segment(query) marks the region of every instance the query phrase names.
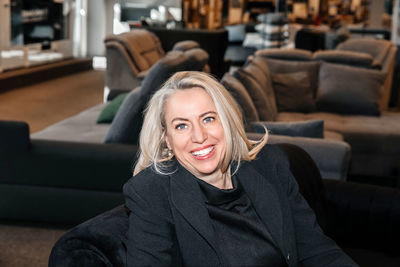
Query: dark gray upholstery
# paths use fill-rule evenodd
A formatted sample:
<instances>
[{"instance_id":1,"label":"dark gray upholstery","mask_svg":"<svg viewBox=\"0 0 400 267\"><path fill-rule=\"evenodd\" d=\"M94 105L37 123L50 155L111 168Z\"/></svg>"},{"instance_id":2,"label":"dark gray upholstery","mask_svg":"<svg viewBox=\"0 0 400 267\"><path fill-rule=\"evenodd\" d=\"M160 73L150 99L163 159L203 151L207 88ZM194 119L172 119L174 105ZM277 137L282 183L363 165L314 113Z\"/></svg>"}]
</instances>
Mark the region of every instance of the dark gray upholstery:
<instances>
[{"instance_id":1,"label":"dark gray upholstery","mask_svg":"<svg viewBox=\"0 0 400 267\"><path fill-rule=\"evenodd\" d=\"M104 143L128 143L133 144L138 143L138 138L143 120L141 112L143 109L146 102L145 101L144 97L140 95L141 87L137 87L136 89L131 91L126 97L113 120L105 138Z\"/></svg>"},{"instance_id":2,"label":"dark gray upholstery","mask_svg":"<svg viewBox=\"0 0 400 267\"><path fill-rule=\"evenodd\" d=\"M240 81L239 81L229 73L226 73L221 80L221 84L229 91L241 108L243 117L245 121L245 123L253 121L258 121L259 119L258 113L256 108L249 94Z\"/></svg>"},{"instance_id":3,"label":"dark gray upholstery","mask_svg":"<svg viewBox=\"0 0 400 267\"><path fill-rule=\"evenodd\" d=\"M288 112L292 111L303 112L312 112L316 110L315 101L308 72L302 71L303 72L284 73L280 74L276 73L272 76L273 85L276 97L277 107L279 112Z\"/></svg>"},{"instance_id":4,"label":"dark gray upholstery","mask_svg":"<svg viewBox=\"0 0 400 267\"><path fill-rule=\"evenodd\" d=\"M382 92L382 98L380 104L380 110L387 110L390 98L392 94L392 90L398 90L398 88L392 88L394 71L395 67L395 61L397 50L397 46L393 43L389 41L385 40L378 40L366 38L353 38L355 39L350 39L338 45L337 50L342 51L348 51L365 53L373 57L373 67L379 71L386 74L386 78L384 84Z\"/></svg>"},{"instance_id":5,"label":"dark gray upholstery","mask_svg":"<svg viewBox=\"0 0 400 267\"><path fill-rule=\"evenodd\" d=\"M258 112L259 116L261 120L270 121L275 120L277 113L277 109L275 101L275 98L272 86L272 81L270 77L267 69L259 66L259 62L255 62L235 71L233 74L233 76L242 82L245 87L248 91L250 96L251 97ZM265 63L263 67L266 67Z\"/></svg>"},{"instance_id":6,"label":"dark gray upholstery","mask_svg":"<svg viewBox=\"0 0 400 267\"><path fill-rule=\"evenodd\" d=\"M305 71L310 74L309 76L312 88L311 88L315 96L318 89L318 73L320 62L296 61L281 60L273 59L266 59L266 62L272 74L276 73L280 74L285 73L289 73Z\"/></svg>"},{"instance_id":7,"label":"dark gray upholstery","mask_svg":"<svg viewBox=\"0 0 400 267\"><path fill-rule=\"evenodd\" d=\"M283 122L264 122L260 121L251 123L251 126L255 132L260 133L264 133L266 128L268 132L275 135L294 136L300 137L319 138L324 138L324 120L310 120L308 121Z\"/></svg>"},{"instance_id":8,"label":"dark gray upholstery","mask_svg":"<svg viewBox=\"0 0 400 267\"><path fill-rule=\"evenodd\" d=\"M306 70L310 74L311 88L319 88L317 101L319 110L307 113L294 110L287 112L279 112L276 121L291 122L295 121L324 120L324 139L335 140L342 140L350 144L352 154L349 172L352 179L356 178L366 182L373 182L394 185L398 183L400 168L400 158L395 150L400 151L400 112L383 112L382 100L386 89L388 78L393 69L386 71L356 67L343 64L337 64L322 62L274 59L262 56L257 56L253 58L261 58L266 61L272 73L272 77L288 73L292 73ZM394 60L393 48L390 48L385 62L390 62ZM279 142L284 141L285 136L279 136ZM276 99L280 96L276 91ZM381 111L381 116L370 116L379 114ZM302 146L306 151L308 146ZM340 53L341 57L347 53ZM314 157L317 153L311 153ZM329 173L323 176L328 177ZM389 67L385 65L385 70Z\"/></svg>"},{"instance_id":9,"label":"dark gray upholstery","mask_svg":"<svg viewBox=\"0 0 400 267\"><path fill-rule=\"evenodd\" d=\"M383 84L385 77L384 73L366 69L327 63L323 62L321 66L319 74L319 85L317 97L317 107L319 111L347 114L358 114L378 116L380 113L379 106Z\"/></svg>"}]
</instances>

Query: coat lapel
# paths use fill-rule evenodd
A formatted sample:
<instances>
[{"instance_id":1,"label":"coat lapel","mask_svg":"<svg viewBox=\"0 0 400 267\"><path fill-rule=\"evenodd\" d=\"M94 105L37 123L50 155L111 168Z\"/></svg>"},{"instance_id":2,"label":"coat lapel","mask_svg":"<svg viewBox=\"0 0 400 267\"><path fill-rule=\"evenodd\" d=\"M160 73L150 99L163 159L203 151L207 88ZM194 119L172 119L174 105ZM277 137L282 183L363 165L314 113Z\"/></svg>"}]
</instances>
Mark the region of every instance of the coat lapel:
<instances>
[{"instance_id":1,"label":"coat lapel","mask_svg":"<svg viewBox=\"0 0 400 267\"><path fill-rule=\"evenodd\" d=\"M209 216L207 209L204 203L199 186L193 175L178 163L177 164L177 171L171 175L171 199L176 208L189 223L207 242L215 252L219 260L220 260L218 255L216 241L213 232L214 231Z\"/></svg>"},{"instance_id":2,"label":"coat lapel","mask_svg":"<svg viewBox=\"0 0 400 267\"><path fill-rule=\"evenodd\" d=\"M271 173L263 174L261 175L249 162L243 162L237 174L239 179L252 203L257 213L268 229L275 243L281 251L284 256L285 254L284 240L283 221L281 207L279 198L271 183L263 176L274 175Z\"/></svg>"}]
</instances>

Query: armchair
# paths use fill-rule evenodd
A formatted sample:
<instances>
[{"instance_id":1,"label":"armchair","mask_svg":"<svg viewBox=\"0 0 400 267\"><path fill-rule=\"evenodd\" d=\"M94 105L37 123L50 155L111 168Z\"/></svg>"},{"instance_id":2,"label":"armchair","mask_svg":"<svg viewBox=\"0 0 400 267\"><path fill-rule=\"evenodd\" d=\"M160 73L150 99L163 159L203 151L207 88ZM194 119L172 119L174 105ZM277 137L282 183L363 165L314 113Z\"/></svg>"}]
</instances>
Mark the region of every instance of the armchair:
<instances>
[{"instance_id":1,"label":"armchair","mask_svg":"<svg viewBox=\"0 0 400 267\"><path fill-rule=\"evenodd\" d=\"M397 253L399 249L397 241L400 237L400 231L397 226L400 222L400 191L395 189L364 185L341 181L322 180L317 168L313 161L305 151L293 145L284 144L280 147L286 152L290 162L290 167L299 185L300 191L316 214L319 223L327 235L337 242L354 260L364 267L383 266L381 263L387 263L384 266L399 266L400 258ZM49 266L65 267L70 266L126 266L126 248L124 244L127 238L128 222L128 209L121 205L75 227L61 237L53 247L49 260Z\"/></svg>"},{"instance_id":2,"label":"armchair","mask_svg":"<svg viewBox=\"0 0 400 267\"><path fill-rule=\"evenodd\" d=\"M159 38L152 32L142 29L134 29L132 31L116 35L110 35L106 37L104 41L106 50L107 65L106 74L106 87L110 90L123 90L128 91L138 86L145 76L150 68L164 56L166 56ZM171 49L174 50L185 51L191 49L200 47L197 42L188 40L175 43Z\"/></svg>"}]
</instances>

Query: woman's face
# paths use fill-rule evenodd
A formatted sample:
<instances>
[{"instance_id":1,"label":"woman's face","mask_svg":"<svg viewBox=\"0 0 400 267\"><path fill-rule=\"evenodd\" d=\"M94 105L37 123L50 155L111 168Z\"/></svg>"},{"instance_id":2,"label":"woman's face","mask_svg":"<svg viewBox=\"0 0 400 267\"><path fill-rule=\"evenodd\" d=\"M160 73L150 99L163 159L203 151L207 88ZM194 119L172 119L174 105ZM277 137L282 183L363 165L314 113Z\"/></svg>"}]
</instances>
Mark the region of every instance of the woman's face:
<instances>
[{"instance_id":1,"label":"woman's face","mask_svg":"<svg viewBox=\"0 0 400 267\"><path fill-rule=\"evenodd\" d=\"M175 156L180 163L193 174L199 178L220 172L220 166L225 154L226 148L226 143L224 130L212 99L204 89L198 87L189 89L177 91L167 99L165 106L166 140L169 149L173 150Z\"/></svg>"}]
</instances>

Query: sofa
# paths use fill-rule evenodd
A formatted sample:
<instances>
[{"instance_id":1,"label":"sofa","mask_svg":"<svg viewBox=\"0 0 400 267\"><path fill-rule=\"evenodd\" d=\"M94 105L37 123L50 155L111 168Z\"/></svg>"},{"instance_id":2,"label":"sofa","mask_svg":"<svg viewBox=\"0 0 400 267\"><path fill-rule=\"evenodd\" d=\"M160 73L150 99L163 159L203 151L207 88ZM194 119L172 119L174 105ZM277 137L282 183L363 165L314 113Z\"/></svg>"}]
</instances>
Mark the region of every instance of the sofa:
<instances>
[{"instance_id":1,"label":"sofa","mask_svg":"<svg viewBox=\"0 0 400 267\"><path fill-rule=\"evenodd\" d=\"M324 232L330 237L351 257L361 266L365 267L380 266L390 267L399 266L400 262L398 240L400 236L400 232L397 226L400 222L400 193L398 189L352 183L344 181L321 179L319 172L313 161L305 151L295 146L286 144L281 146L288 156L291 170L299 185L300 191L316 214L317 220ZM58 240L52 249L49 260L49 266L65 267L74 266L111 266L118 267L126 266L126 251L125 242L127 238L129 212L123 204L99 215L71 229Z\"/></svg>"},{"instance_id":2,"label":"sofa","mask_svg":"<svg viewBox=\"0 0 400 267\"><path fill-rule=\"evenodd\" d=\"M349 168L349 176L354 180L393 186L398 186L400 175L400 113L387 111L394 65L394 58L397 48L390 42L382 40L349 40L340 44L336 50L313 52L297 49L281 49L259 50L249 58L245 66L236 70L231 77L224 77L231 82L231 89L241 107L248 126L254 131L263 131L262 125L284 122L289 123L323 123L323 129L313 137L325 139L346 141L351 147L351 160ZM243 97L243 86L248 94ZM368 52L354 52L363 50Z\"/></svg>"}]
</instances>

